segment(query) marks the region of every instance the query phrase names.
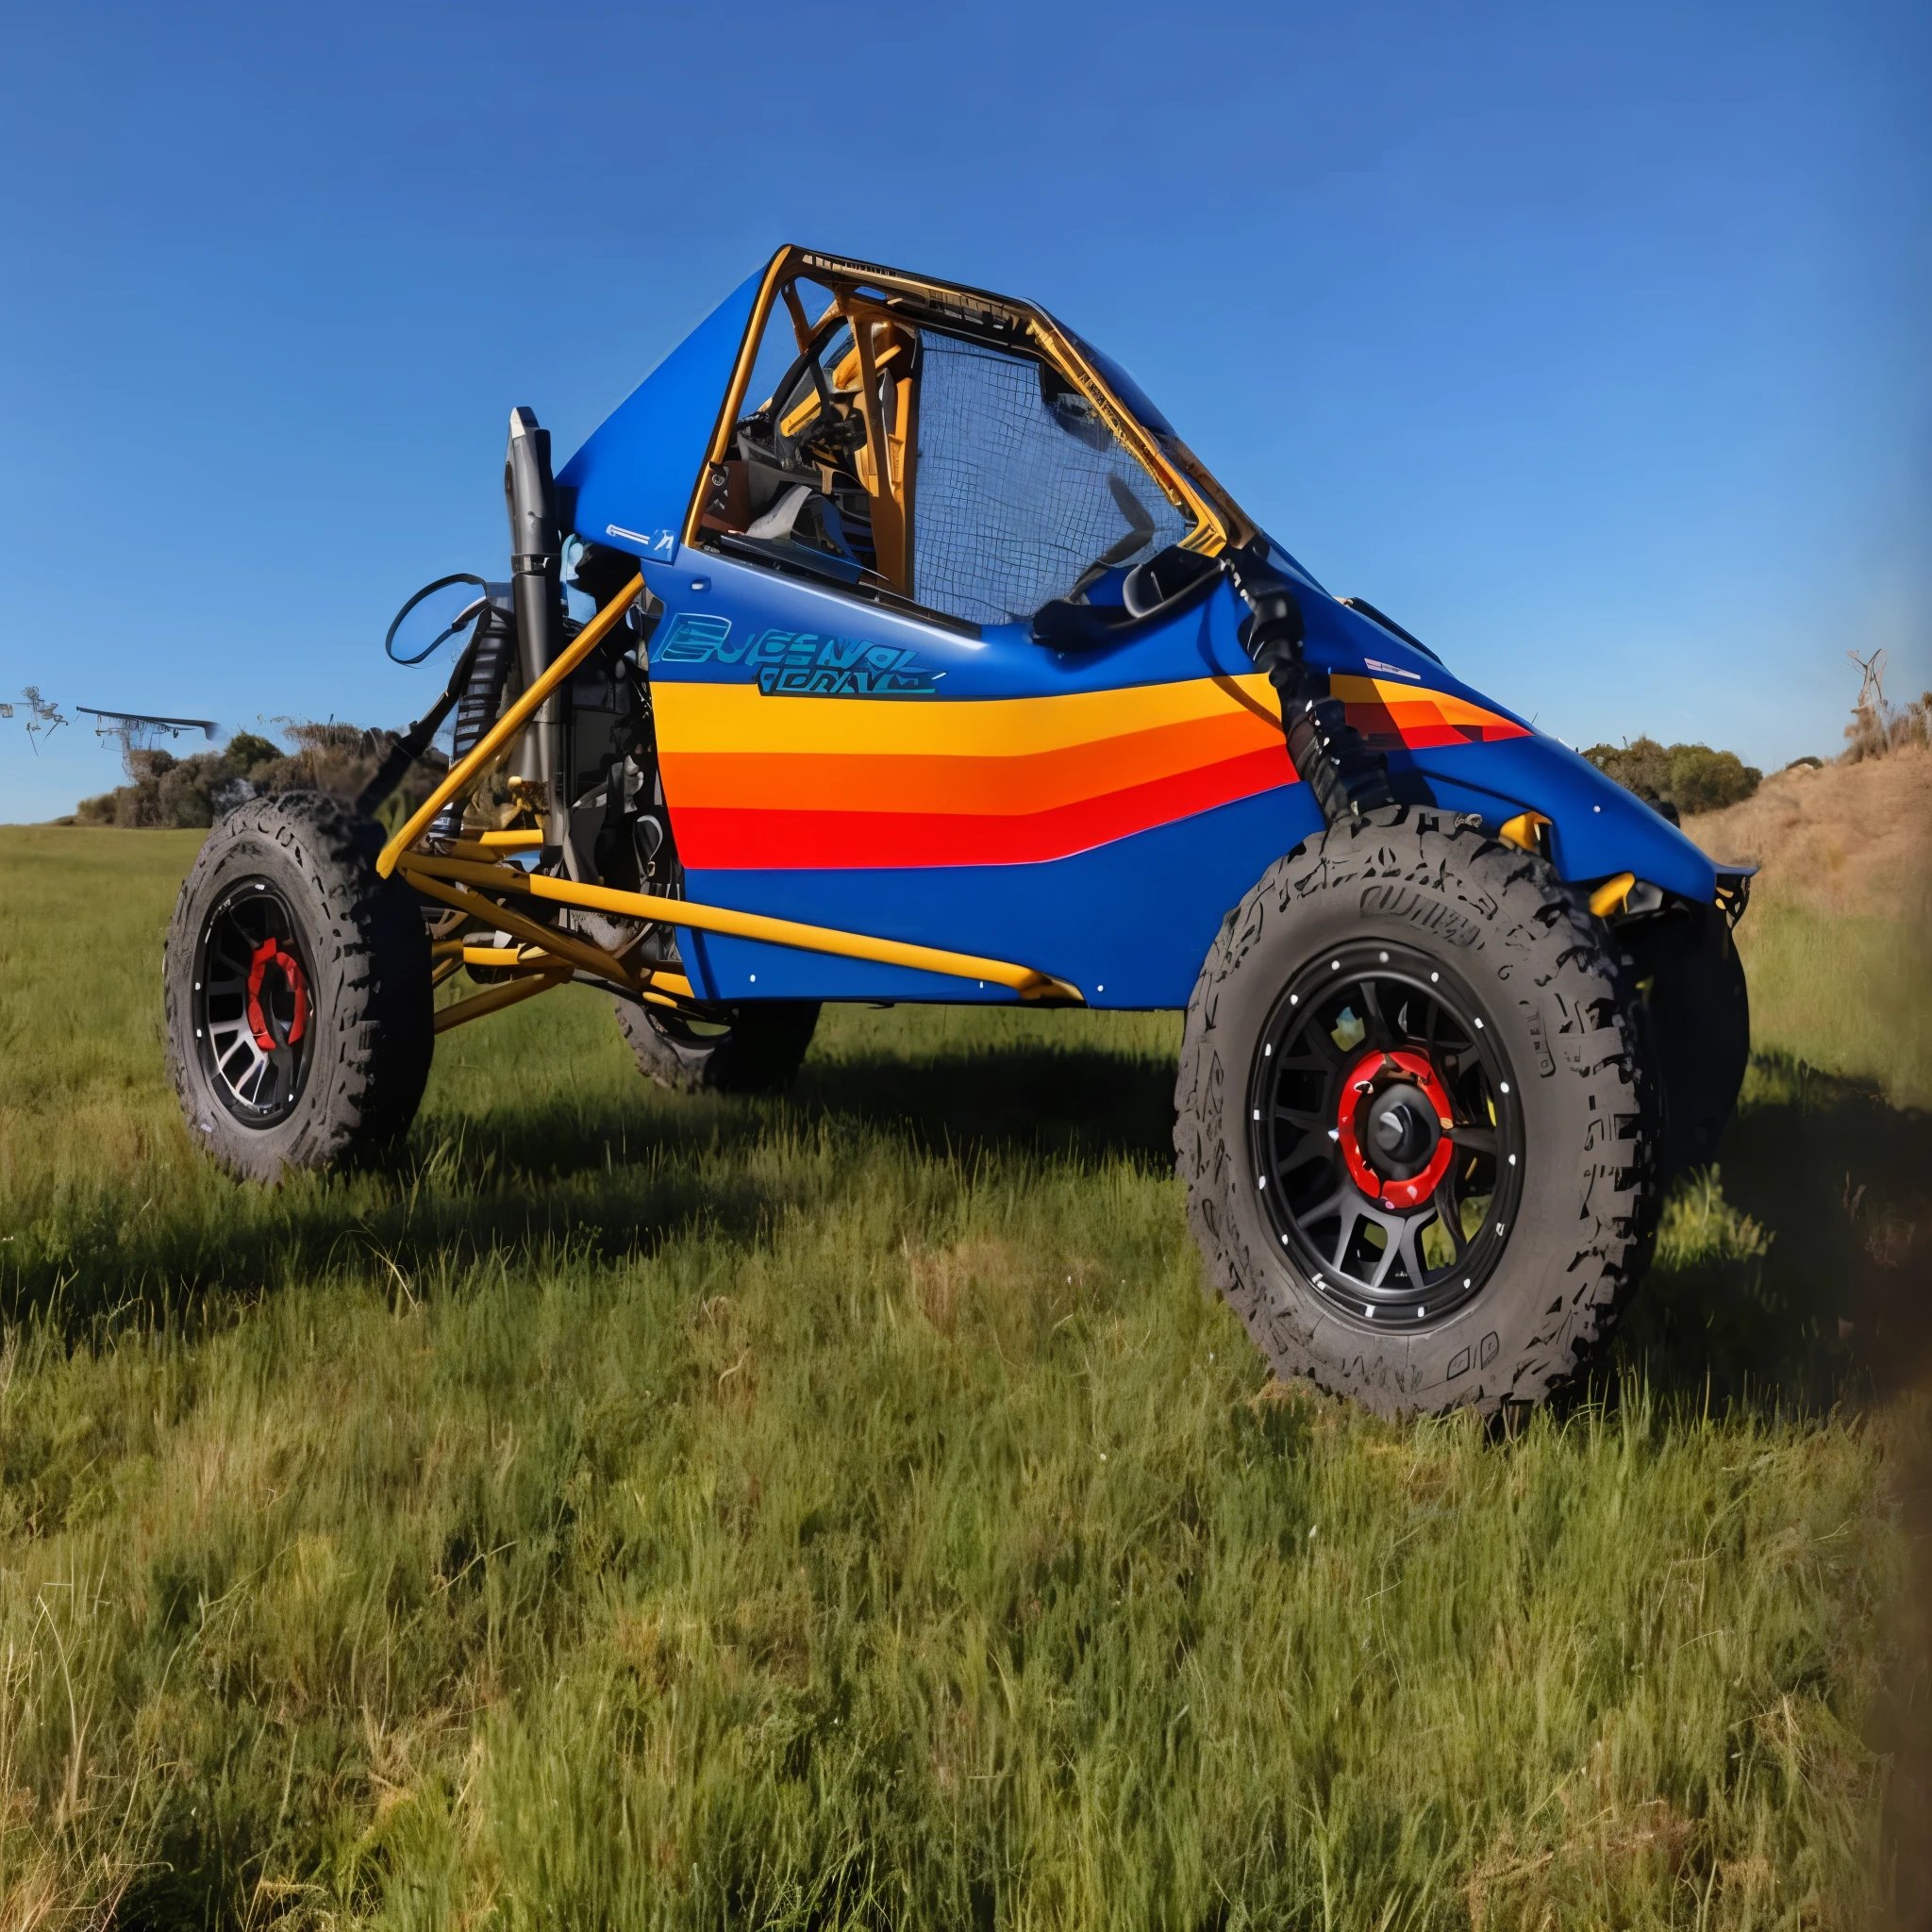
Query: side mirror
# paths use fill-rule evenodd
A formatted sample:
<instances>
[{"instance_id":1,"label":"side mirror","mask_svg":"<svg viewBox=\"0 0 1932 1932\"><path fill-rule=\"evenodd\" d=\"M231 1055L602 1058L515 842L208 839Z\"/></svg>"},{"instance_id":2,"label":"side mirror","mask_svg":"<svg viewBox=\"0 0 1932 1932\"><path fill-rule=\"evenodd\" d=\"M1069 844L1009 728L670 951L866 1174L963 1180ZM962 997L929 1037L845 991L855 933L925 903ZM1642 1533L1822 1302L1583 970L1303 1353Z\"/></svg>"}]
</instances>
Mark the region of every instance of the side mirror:
<instances>
[{"instance_id":1,"label":"side mirror","mask_svg":"<svg viewBox=\"0 0 1932 1932\"><path fill-rule=\"evenodd\" d=\"M394 661L406 665L420 664L443 643L466 628L488 605L488 589L484 579L459 572L425 586L405 603L392 621L384 641L385 653Z\"/></svg>"},{"instance_id":2,"label":"side mirror","mask_svg":"<svg viewBox=\"0 0 1932 1932\"><path fill-rule=\"evenodd\" d=\"M1218 559L1172 544L1128 573L1123 583L1123 595L1126 610L1135 618L1145 616L1181 595L1220 567Z\"/></svg>"}]
</instances>

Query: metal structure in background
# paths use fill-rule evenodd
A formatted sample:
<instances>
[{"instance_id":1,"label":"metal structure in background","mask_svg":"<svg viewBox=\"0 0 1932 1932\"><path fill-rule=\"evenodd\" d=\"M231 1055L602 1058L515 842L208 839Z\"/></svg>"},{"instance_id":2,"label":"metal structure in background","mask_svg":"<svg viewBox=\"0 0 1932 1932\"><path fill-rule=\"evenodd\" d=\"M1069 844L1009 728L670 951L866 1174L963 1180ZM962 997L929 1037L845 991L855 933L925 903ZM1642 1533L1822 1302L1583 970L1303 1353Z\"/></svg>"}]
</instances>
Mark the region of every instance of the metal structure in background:
<instances>
[{"instance_id":1,"label":"metal structure in background","mask_svg":"<svg viewBox=\"0 0 1932 1932\"><path fill-rule=\"evenodd\" d=\"M29 708L25 727L28 735L30 748L37 757L40 738L43 735L50 735L70 722L60 711L58 706L45 699L37 686L30 685L23 689L22 695ZM11 719L15 714L15 707L10 703L0 703L0 719Z\"/></svg>"},{"instance_id":2,"label":"metal structure in background","mask_svg":"<svg viewBox=\"0 0 1932 1932\"><path fill-rule=\"evenodd\" d=\"M78 713L96 718L95 733L98 738L115 738L121 744L124 768L130 779L136 775L132 763L133 753L156 749L161 739L177 740L191 731L199 730L211 743L219 727L216 721L131 713L111 709L76 706Z\"/></svg>"}]
</instances>

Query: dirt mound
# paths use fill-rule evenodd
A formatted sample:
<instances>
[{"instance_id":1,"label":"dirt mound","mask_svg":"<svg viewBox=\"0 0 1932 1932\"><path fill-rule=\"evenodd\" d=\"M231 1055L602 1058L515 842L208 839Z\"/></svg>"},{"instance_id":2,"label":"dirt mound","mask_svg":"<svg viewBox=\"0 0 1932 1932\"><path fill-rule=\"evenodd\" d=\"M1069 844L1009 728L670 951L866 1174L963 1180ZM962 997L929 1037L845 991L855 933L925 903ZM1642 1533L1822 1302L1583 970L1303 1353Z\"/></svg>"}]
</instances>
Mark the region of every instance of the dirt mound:
<instances>
[{"instance_id":1,"label":"dirt mound","mask_svg":"<svg viewBox=\"0 0 1932 1932\"><path fill-rule=\"evenodd\" d=\"M1757 861L1762 868L1756 890L1788 896L1830 913L1924 914L1932 868L1932 751L1914 746L1858 764L1794 768L1767 777L1754 796L1740 805L1687 818L1683 829L1716 859Z\"/></svg>"}]
</instances>

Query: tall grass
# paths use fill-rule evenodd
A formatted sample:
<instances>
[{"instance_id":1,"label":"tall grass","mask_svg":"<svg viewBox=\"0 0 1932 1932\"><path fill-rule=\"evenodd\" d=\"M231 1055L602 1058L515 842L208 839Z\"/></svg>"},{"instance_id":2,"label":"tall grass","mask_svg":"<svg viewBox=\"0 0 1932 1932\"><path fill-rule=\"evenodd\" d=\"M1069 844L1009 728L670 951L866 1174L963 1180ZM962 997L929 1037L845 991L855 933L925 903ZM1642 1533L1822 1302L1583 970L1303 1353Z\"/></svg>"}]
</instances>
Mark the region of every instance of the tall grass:
<instances>
[{"instance_id":1,"label":"tall grass","mask_svg":"<svg viewBox=\"0 0 1932 1932\"><path fill-rule=\"evenodd\" d=\"M1932 1108L1932 922L1919 907L1901 918L1825 912L1787 894L1771 891L1757 894L1737 934L1750 986L1755 1034L1815 1067L1874 1080L1897 1105Z\"/></svg>"},{"instance_id":2,"label":"tall grass","mask_svg":"<svg viewBox=\"0 0 1932 1932\"><path fill-rule=\"evenodd\" d=\"M66 831L27 834L1 860L15 906L0 961L0 1925L1437 1925L1856 1924L1884 1893L1883 1768L1866 1727L1899 1672L1883 1615L1906 1557L1884 1475L1917 1435L1917 1411L1880 1405L1857 1345L1879 1191L1824 1224L1782 1160L1821 1131L1879 1144L1896 1115L1772 1061L1721 1171L1673 1204L1658 1274L1608 1376L1583 1399L1501 1434L1457 1420L1395 1426L1267 1378L1235 1322L1203 1299L1166 1147L1173 1019L858 1011L830 1014L795 1094L780 1104L674 1101L640 1081L600 998L567 991L448 1037L408 1155L391 1174L257 1191L224 1181L192 1158L158 1080L158 941L192 838Z\"/></svg>"}]
</instances>

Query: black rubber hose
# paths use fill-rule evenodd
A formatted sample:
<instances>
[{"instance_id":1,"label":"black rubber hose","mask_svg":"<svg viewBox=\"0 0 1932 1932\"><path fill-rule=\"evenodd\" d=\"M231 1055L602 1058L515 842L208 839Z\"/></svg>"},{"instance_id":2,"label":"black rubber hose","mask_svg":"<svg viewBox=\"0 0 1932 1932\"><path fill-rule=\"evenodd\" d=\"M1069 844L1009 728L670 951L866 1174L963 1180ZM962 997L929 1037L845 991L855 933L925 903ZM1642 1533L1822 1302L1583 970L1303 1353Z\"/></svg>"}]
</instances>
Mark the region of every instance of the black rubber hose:
<instances>
[{"instance_id":1,"label":"black rubber hose","mask_svg":"<svg viewBox=\"0 0 1932 1932\"><path fill-rule=\"evenodd\" d=\"M370 781L355 801L354 811L358 818L371 818L398 788L412 764L421 757L468 682L482 642L481 626L491 613L486 613L456 665L443 692L433 707L398 738Z\"/></svg>"}]
</instances>

